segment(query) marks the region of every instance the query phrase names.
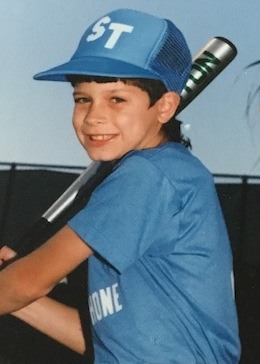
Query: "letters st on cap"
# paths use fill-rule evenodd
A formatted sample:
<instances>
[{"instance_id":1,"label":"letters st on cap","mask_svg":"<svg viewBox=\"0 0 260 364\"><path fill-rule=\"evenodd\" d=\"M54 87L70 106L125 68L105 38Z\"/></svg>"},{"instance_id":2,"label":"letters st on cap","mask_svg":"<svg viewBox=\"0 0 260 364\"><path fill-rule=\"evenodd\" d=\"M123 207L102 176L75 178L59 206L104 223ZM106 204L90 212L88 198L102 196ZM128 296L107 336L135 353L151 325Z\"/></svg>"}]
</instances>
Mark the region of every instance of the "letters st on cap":
<instances>
[{"instance_id":1,"label":"letters st on cap","mask_svg":"<svg viewBox=\"0 0 260 364\"><path fill-rule=\"evenodd\" d=\"M130 25L120 23L116 23L112 22L109 16L107 16L102 18L93 26L91 34L87 36L86 40L87 42L91 42L96 40L102 37L105 33L109 31L110 35L107 41L104 46L104 47L109 49L113 49L123 33L130 33L133 31L134 27ZM105 27L108 23L109 27Z\"/></svg>"}]
</instances>

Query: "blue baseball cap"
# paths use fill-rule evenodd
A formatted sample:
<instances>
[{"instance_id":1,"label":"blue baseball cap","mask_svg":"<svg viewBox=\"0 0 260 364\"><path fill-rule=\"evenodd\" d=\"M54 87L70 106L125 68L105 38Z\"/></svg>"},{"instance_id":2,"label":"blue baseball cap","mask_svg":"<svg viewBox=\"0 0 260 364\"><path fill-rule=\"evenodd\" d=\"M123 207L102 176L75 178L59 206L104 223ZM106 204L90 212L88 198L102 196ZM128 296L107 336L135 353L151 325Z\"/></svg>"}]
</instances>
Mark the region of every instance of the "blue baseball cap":
<instances>
[{"instance_id":1,"label":"blue baseball cap","mask_svg":"<svg viewBox=\"0 0 260 364\"><path fill-rule=\"evenodd\" d=\"M35 75L34 79L39 80L62 81L67 81L67 75L84 75L103 76L125 78L147 78L161 80L169 91L174 91L180 94L184 87L189 75L192 64L191 54L184 37L180 31L171 21L131 9L120 9L112 12L105 15L91 25L83 35L76 51L70 61L61 65Z\"/></svg>"}]
</instances>

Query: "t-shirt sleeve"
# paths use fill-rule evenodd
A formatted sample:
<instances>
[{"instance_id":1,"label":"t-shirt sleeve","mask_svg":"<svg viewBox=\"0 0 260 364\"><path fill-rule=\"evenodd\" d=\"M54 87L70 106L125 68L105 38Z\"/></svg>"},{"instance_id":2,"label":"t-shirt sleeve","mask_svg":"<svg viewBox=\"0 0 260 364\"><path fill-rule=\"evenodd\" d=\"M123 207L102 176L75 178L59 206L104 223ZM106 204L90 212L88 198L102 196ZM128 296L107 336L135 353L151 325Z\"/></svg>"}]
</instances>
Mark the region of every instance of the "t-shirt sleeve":
<instances>
[{"instance_id":1,"label":"t-shirt sleeve","mask_svg":"<svg viewBox=\"0 0 260 364\"><path fill-rule=\"evenodd\" d=\"M69 226L98 254L110 264L115 267L118 271L122 271L133 263L146 252L149 248L163 232L164 227L169 217L177 213L180 207L176 193L172 185L159 169L148 160L138 155L133 155L123 160L112 174L108 176L102 184L96 188L85 208L69 221ZM174 199L174 205L172 199Z\"/></svg>"}]
</instances>

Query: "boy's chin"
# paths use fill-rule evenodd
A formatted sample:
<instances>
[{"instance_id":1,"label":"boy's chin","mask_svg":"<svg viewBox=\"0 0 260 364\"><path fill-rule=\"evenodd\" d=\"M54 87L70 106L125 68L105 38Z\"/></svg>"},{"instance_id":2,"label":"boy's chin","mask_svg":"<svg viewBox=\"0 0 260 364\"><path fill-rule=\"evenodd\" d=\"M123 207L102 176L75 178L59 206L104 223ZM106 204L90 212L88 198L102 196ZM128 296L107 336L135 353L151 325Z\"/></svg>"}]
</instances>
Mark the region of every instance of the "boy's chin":
<instances>
[{"instance_id":1,"label":"boy's chin","mask_svg":"<svg viewBox=\"0 0 260 364\"><path fill-rule=\"evenodd\" d=\"M103 153L88 153L89 158L93 161L96 162L107 162L112 161L118 159L120 159L123 155L121 156L114 153L112 154L108 154L104 155Z\"/></svg>"},{"instance_id":2,"label":"boy's chin","mask_svg":"<svg viewBox=\"0 0 260 364\"><path fill-rule=\"evenodd\" d=\"M89 157L92 161L106 162L120 159L126 154L132 150L133 149L127 150L129 148L118 148L116 151L115 148L113 150L108 148L101 150L101 147L99 150L97 149L88 148L88 151L86 148L86 151Z\"/></svg>"}]
</instances>

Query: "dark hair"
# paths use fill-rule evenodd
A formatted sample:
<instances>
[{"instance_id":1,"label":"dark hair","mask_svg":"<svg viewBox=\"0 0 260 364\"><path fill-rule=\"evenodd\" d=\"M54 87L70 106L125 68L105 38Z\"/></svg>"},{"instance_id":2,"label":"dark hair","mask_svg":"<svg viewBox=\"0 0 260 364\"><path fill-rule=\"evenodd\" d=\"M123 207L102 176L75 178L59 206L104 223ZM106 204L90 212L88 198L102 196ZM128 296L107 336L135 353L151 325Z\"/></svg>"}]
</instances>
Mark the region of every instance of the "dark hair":
<instances>
[{"instance_id":1,"label":"dark hair","mask_svg":"<svg viewBox=\"0 0 260 364\"><path fill-rule=\"evenodd\" d=\"M133 85L138 87L142 90L148 93L150 100L150 108L168 91L162 81L153 79L131 78L105 77L107 76L69 75L68 74L67 79L74 87L76 83L87 82L91 82L104 83L121 81L125 84ZM181 132L181 126L182 122L173 116L167 123L162 126L162 129L165 135L168 140L173 142L182 143L186 147L191 149L191 144L190 139L183 136Z\"/></svg>"}]
</instances>

